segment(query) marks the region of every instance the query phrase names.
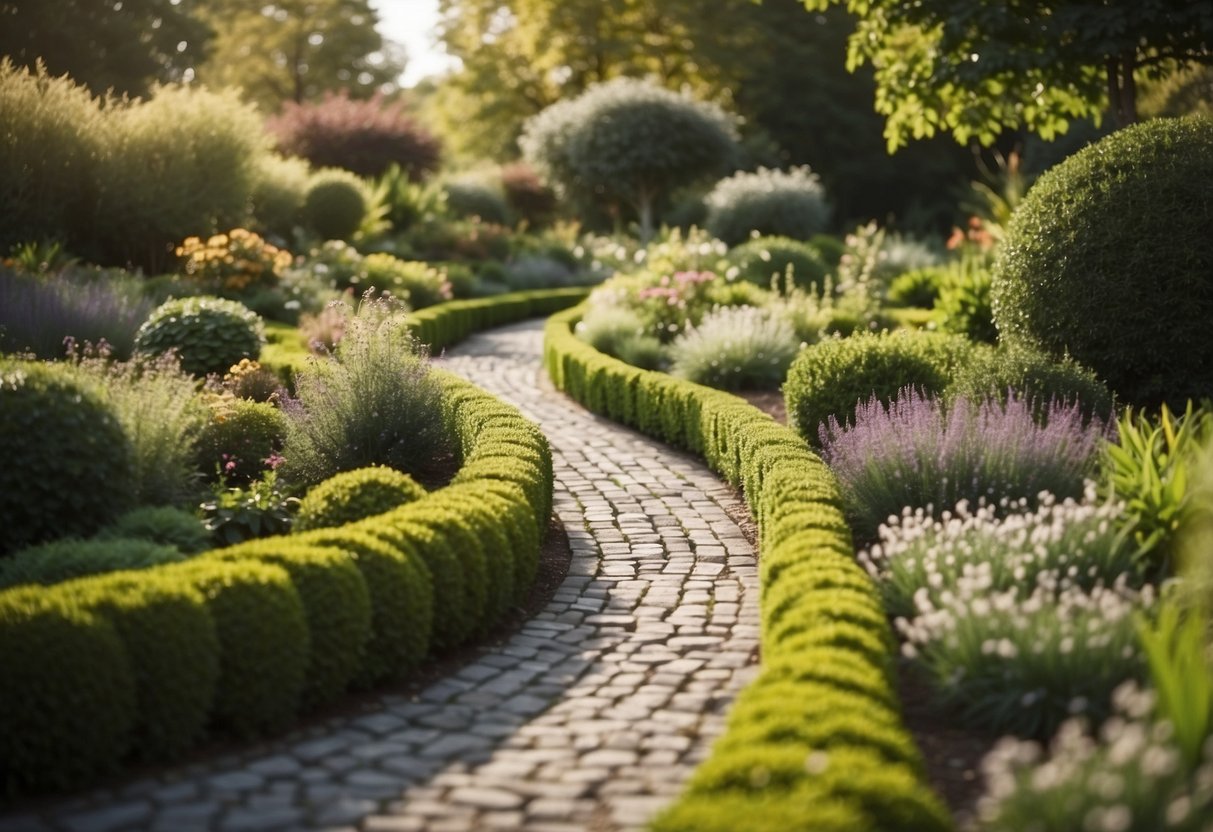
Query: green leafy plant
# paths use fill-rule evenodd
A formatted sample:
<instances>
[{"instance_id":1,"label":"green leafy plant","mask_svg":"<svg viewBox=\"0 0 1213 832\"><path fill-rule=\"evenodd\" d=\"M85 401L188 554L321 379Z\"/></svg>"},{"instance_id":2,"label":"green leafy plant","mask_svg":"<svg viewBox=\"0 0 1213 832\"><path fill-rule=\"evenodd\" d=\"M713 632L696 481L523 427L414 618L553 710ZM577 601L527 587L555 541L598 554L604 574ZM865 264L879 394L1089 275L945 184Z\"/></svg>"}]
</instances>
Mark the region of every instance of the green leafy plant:
<instances>
[{"instance_id":1,"label":"green leafy plant","mask_svg":"<svg viewBox=\"0 0 1213 832\"><path fill-rule=\"evenodd\" d=\"M268 471L247 487L229 487L222 477L215 485L212 497L200 505L204 526L217 545L230 545L257 538L288 533L300 500L290 495L279 482L275 471Z\"/></svg>"},{"instance_id":2,"label":"green leafy plant","mask_svg":"<svg viewBox=\"0 0 1213 832\"><path fill-rule=\"evenodd\" d=\"M152 312L136 334L135 343L136 352L152 355L160 355L176 349L183 370L193 374L223 373L243 359L257 359L265 342L264 328L258 315L237 302L214 297L200 296L167 301Z\"/></svg>"},{"instance_id":3,"label":"green leafy plant","mask_svg":"<svg viewBox=\"0 0 1213 832\"><path fill-rule=\"evenodd\" d=\"M1180 749L1187 767L1194 768L1201 762L1207 742L1213 734L1213 664L1210 660L1206 623L1201 612L1185 612L1175 603L1163 604L1154 623L1141 616L1138 621L1138 635L1148 662L1152 687L1156 694L1158 716L1168 722L1173 730L1172 740Z\"/></svg>"},{"instance_id":4,"label":"green leafy plant","mask_svg":"<svg viewBox=\"0 0 1213 832\"><path fill-rule=\"evenodd\" d=\"M258 159L251 199L254 228L282 239L290 239L294 230L302 221L302 213L307 194L311 173L310 165L303 159L282 156L275 153L266 153Z\"/></svg>"},{"instance_id":5,"label":"green leafy plant","mask_svg":"<svg viewBox=\"0 0 1213 832\"><path fill-rule=\"evenodd\" d=\"M211 395L211 417L198 437L198 467L206 474L217 474L230 483L245 483L258 478L267 469L277 464L289 427L288 420L279 409L270 404L220 395Z\"/></svg>"},{"instance_id":6,"label":"green leafy plant","mask_svg":"<svg viewBox=\"0 0 1213 832\"><path fill-rule=\"evenodd\" d=\"M939 295L934 307L939 316L939 327L946 331L967 336L971 340L994 344L998 338L998 332L994 325L990 294L992 282L990 274L987 270L978 268L954 268L949 270L947 279L940 288Z\"/></svg>"},{"instance_id":7,"label":"green leafy plant","mask_svg":"<svg viewBox=\"0 0 1213 832\"><path fill-rule=\"evenodd\" d=\"M708 209L705 226L713 235L734 246L755 235L778 236L806 240L825 229L830 212L819 177L805 165L785 171L761 168L754 172L740 172L719 181L704 199Z\"/></svg>"},{"instance_id":8,"label":"green leafy plant","mask_svg":"<svg viewBox=\"0 0 1213 832\"><path fill-rule=\"evenodd\" d=\"M365 185L357 176L344 170L329 168L316 172L312 177L303 206L303 217L306 226L325 240L347 240L359 229L368 210L369 200Z\"/></svg>"},{"instance_id":9,"label":"green leafy plant","mask_svg":"<svg viewBox=\"0 0 1213 832\"><path fill-rule=\"evenodd\" d=\"M366 256L363 262L366 285L391 294L407 304L412 309L419 309L452 299L452 290L444 272L422 261L406 261L385 253L375 253Z\"/></svg>"}]
</instances>

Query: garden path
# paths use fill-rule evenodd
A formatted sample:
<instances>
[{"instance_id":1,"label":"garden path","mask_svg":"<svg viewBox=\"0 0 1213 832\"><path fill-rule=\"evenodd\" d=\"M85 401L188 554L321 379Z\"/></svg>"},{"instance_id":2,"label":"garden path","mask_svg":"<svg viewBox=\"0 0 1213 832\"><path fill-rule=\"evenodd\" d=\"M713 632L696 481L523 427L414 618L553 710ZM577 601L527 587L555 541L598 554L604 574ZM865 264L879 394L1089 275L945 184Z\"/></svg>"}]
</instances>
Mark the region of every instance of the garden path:
<instances>
[{"instance_id":1,"label":"garden path","mask_svg":"<svg viewBox=\"0 0 1213 832\"><path fill-rule=\"evenodd\" d=\"M174 769L132 784L50 804L20 816L0 816L0 829L80 832L298 829L385 832L503 829L554 832L637 830L674 797L723 728L723 711L753 674L758 641L756 564L753 549L729 514L744 511L733 493L696 460L587 412L554 390L541 371L542 321L530 321L479 334L447 353L440 363L514 404L542 427L554 448L555 509L569 536L573 560L567 577L544 609L501 646L483 649L465 665L412 698L386 694L369 710L323 721L253 749Z\"/></svg>"}]
</instances>

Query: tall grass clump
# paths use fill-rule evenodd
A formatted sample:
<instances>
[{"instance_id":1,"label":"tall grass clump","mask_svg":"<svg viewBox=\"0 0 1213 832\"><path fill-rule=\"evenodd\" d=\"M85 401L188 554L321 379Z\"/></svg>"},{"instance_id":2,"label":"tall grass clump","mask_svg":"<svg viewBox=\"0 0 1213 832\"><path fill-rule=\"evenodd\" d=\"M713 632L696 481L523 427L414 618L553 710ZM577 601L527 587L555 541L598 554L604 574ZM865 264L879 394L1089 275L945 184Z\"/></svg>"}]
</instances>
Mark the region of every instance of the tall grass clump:
<instances>
[{"instance_id":1,"label":"tall grass clump","mask_svg":"<svg viewBox=\"0 0 1213 832\"><path fill-rule=\"evenodd\" d=\"M719 308L707 314L698 325L690 327L678 336L670 345L673 375L720 389L777 389L787 375L787 371L799 349L799 341L790 323L775 311L747 306Z\"/></svg>"},{"instance_id":2,"label":"tall grass clump","mask_svg":"<svg viewBox=\"0 0 1213 832\"><path fill-rule=\"evenodd\" d=\"M1065 574L1077 586L1088 589L1099 583L1110 584L1122 575L1134 576L1140 571L1135 548L1120 533L1117 519L1124 505L1098 498L1094 482L1087 482L1081 499L1056 500L1051 494L1042 494L1037 509L1029 509L1027 499L1001 499L996 505L982 502L974 506L965 501L936 518L921 508L908 510L879 527L879 543L859 555L860 562L875 579L891 616L912 616L916 597L921 593L934 604L941 604L944 593L953 593L961 580L983 580L993 591L1006 591L1026 582L1032 584L1046 571Z\"/></svg>"},{"instance_id":3,"label":"tall grass clump","mask_svg":"<svg viewBox=\"0 0 1213 832\"><path fill-rule=\"evenodd\" d=\"M1045 426L1037 424L1028 401L1011 394L1004 403L992 399L973 404L961 396L948 407L907 387L887 406L875 397L856 408L854 424L845 428L834 415L821 430L822 455L837 476L858 539L871 539L885 518L900 515L905 507L942 511L964 500L995 502L1003 498L1033 500L1043 491L1062 499L1082 495L1084 479L1093 473L1105 428L1099 421L1085 422L1078 405L1053 404Z\"/></svg>"},{"instance_id":4,"label":"tall grass clump","mask_svg":"<svg viewBox=\"0 0 1213 832\"><path fill-rule=\"evenodd\" d=\"M426 471L434 460L449 452L441 411L441 389L431 376L423 348L413 340L393 306L385 301L363 300L356 313L344 308L347 318L340 341L330 355L316 359L296 377L297 399L285 403L284 410L292 420L284 450L284 477L310 486L345 471L382 464L413 475Z\"/></svg>"},{"instance_id":5,"label":"tall grass clump","mask_svg":"<svg viewBox=\"0 0 1213 832\"><path fill-rule=\"evenodd\" d=\"M65 356L65 339L98 344L104 341L118 358L127 358L132 352L135 334L155 304L142 294L136 281L119 274L69 271L57 274L26 274L0 266L0 352L31 352L39 358L56 359Z\"/></svg>"}]
</instances>

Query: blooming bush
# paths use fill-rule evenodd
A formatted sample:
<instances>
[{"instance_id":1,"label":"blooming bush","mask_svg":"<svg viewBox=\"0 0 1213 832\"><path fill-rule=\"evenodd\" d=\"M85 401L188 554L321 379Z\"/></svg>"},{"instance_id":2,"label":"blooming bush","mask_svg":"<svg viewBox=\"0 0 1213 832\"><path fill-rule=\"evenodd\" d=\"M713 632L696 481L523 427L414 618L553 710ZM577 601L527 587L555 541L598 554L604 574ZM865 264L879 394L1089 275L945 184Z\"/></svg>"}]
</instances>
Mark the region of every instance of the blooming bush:
<instances>
[{"instance_id":1,"label":"blooming bush","mask_svg":"<svg viewBox=\"0 0 1213 832\"><path fill-rule=\"evenodd\" d=\"M216 234L204 240L195 236L186 238L174 251L181 258L184 274L207 292L238 293L253 289L275 286L292 261L292 254L268 243L259 235L244 228L236 228L224 234Z\"/></svg>"},{"instance_id":2,"label":"blooming bush","mask_svg":"<svg viewBox=\"0 0 1213 832\"><path fill-rule=\"evenodd\" d=\"M1135 550L1119 533L1118 517L1124 506L1097 498L1095 483L1087 481L1081 501L1068 498L1059 502L1050 494L1041 494L1038 508L1030 511L1027 499L1000 499L996 505L980 501L975 507L964 501L937 519L922 508L908 509L879 528L880 543L859 554L859 560L876 580L890 615L912 616L920 592L933 604L941 604L944 593L954 592L960 580L980 580L995 591L1006 591L1025 584L1032 585L1043 572L1055 572L1077 587L1088 589L1099 583L1110 584L1121 575L1133 576L1137 571Z\"/></svg>"},{"instance_id":3,"label":"blooming bush","mask_svg":"<svg viewBox=\"0 0 1213 832\"><path fill-rule=\"evenodd\" d=\"M1079 406L1054 403L1045 426L1037 425L1028 402L1012 394L1004 404L992 399L974 405L961 396L946 408L940 403L906 387L887 407L875 397L856 408L854 426L843 427L834 415L820 430L822 454L838 478L855 533L861 539L870 539L882 522L909 507L941 511L964 500L1034 499L1043 491L1063 499L1081 495L1084 479L1093 473L1105 426L1096 420L1085 424Z\"/></svg>"},{"instance_id":4,"label":"blooming bush","mask_svg":"<svg viewBox=\"0 0 1213 832\"><path fill-rule=\"evenodd\" d=\"M755 172L739 172L718 182L704 200L708 210L705 225L713 235L731 244L741 243L755 233L804 240L824 230L830 212L819 177L806 166L783 171L761 168Z\"/></svg>"},{"instance_id":5,"label":"blooming bush","mask_svg":"<svg viewBox=\"0 0 1213 832\"><path fill-rule=\"evenodd\" d=\"M684 330L670 345L673 375L720 389L733 390L744 388L777 389L786 376L788 368L798 352L799 342L790 324L778 312L746 306L718 308L706 315L699 324Z\"/></svg>"}]
</instances>

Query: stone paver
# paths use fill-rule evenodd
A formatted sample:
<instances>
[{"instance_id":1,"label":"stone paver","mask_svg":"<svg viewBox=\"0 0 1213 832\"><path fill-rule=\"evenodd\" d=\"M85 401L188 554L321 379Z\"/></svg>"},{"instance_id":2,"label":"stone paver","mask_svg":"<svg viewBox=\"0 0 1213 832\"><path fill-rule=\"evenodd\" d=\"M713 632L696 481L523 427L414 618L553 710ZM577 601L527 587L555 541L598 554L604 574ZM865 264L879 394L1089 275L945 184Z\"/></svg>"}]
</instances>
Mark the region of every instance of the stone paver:
<instances>
[{"instance_id":1,"label":"stone paver","mask_svg":"<svg viewBox=\"0 0 1213 832\"><path fill-rule=\"evenodd\" d=\"M723 711L752 675L758 640L756 566L752 549L730 516L736 498L700 462L585 411L553 390L540 368L542 322L532 321L477 335L443 357L442 364L512 403L541 425L553 447L556 478L555 509L572 547L572 568L550 603L505 644L487 650L413 699L385 694L365 713L337 717L239 754L168 770L157 777L0 816L2 830L289 829L441 832L445 830L637 830L674 797L723 727Z\"/></svg>"}]
</instances>

